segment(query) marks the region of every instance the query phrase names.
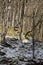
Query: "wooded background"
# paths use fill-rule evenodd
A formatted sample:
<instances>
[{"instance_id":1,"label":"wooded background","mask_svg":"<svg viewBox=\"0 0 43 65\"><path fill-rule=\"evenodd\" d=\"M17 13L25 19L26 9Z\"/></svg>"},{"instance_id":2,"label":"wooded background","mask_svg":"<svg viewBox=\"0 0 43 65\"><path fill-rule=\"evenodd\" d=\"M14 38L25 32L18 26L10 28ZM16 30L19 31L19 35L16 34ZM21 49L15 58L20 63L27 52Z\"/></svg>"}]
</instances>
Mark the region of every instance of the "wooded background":
<instances>
[{"instance_id":1,"label":"wooded background","mask_svg":"<svg viewBox=\"0 0 43 65\"><path fill-rule=\"evenodd\" d=\"M5 36L12 36L16 38L22 39L32 37L33 33L33 27L34 29L34 37L36 40L43 41L43 0L0 0L0 32L1 34L5 34ZM33 22L34 22L34 23L33 24Z\"/></svg>"}]
</instances>

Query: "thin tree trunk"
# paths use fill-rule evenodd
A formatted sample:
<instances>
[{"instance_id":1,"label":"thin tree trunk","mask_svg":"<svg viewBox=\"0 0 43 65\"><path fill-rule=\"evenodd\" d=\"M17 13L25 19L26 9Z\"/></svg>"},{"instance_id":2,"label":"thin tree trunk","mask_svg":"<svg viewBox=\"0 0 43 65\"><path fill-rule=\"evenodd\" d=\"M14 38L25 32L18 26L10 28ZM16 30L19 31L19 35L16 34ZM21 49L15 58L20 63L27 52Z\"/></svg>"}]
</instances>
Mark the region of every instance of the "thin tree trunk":
<instances>
[{"instance_id":1,"label":"thin tree trunk","mask_svg":"<svg viewBox=\"0 0 43 65\"><path fill-rule=\"evenodd\" d=\"M33 41L32 39L33 43L33 58L35 58L34 53L35 47L34 49L35 40L34 42L35 32L35 23L34 18L35 12L33 10L33 27L32 31L33 29L32 35Z\"/></svg>"},{"instance_id":2,"label":"thin tree trunk","mask_svg":"<svg viewBox=\"0 0 43 65\"><path fill-rule=\"evenodd\" d=\"M22 34L23 26L23 22L24 12L24 8L25 0L23 0L22 5L21 17L21 29L20 36L20 40L22 40Z\"/></svg>"}]
</instances>

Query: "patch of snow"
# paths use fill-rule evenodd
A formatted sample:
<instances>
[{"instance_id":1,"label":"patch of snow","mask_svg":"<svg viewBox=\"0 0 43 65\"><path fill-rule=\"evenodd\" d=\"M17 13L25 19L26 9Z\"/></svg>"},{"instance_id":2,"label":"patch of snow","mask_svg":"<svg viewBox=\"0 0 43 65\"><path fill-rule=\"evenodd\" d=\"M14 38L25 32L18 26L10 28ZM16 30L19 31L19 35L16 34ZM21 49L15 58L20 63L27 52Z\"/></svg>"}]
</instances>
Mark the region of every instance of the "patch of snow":
<instances>
[{"instance_id":1,"label":"patch of snow","mask_svg":"<svg viewBox=\"0 0 43 65\"><path fill-rule=\"evenodd\" d=\"M26 39L22 40L22 43L32 43L32 40L31 39L27 40L29 39Z\"/></svg>"},{"instance_id":2,"label":"patch of snow","mask_svg":"<svg viewBox=\"0 0 43 65\"><path fill-rule=\"evenodd\" d=\"M6 38L14 38L11 36L6 36Z\"/></svg>"}]
</instances>

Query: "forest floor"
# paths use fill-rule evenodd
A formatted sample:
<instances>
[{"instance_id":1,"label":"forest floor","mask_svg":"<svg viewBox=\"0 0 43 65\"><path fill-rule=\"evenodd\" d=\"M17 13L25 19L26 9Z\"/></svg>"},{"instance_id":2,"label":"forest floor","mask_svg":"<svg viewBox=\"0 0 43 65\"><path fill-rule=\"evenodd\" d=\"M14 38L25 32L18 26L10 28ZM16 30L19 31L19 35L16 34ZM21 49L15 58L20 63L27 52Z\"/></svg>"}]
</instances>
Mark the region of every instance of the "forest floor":
<instances>
[{"instance_id":1,"label":"forest floor","mask_svg":"<svg viewBox=\"0 0 43 65\"><path fill-rule=\"evenodd\" d=\"M41 65L43 65L43 42L39 43L40 42L35 42L35 47L34 45L35 49L35 52L34 53L35 59L33 59L33 52L32 47L33 49L32 40L30 39L28 40L28 44L27 42L25 43L26 42L21 42L20 40L13 38L7 38L5 43L1 43L0 46L0 65L38 65L36 64ZM7 43L6 44L6 42L7 42Z\"/></svg>"}]
</instances>

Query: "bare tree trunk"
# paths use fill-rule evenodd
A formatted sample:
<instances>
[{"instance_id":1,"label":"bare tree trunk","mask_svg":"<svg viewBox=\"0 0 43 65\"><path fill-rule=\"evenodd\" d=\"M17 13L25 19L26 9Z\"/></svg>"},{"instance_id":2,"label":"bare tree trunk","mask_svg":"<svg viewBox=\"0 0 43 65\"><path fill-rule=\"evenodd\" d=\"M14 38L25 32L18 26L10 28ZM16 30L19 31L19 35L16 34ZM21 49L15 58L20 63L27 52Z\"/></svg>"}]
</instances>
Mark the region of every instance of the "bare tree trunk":
<instances>
[{"instance_id":1,"label":"bare tree trunk","mask_svg":"<svg viewBox=\"0 0 43 65\"><path fill-rule=\"evenodd\" d=\"M23 22L24 12L24 8L25 0L22 1L22 5L21 16L21 29L20 36L20 40L22 40L22 34L23 30L22 32L23 28Z\"/></svg>"},{"instance_id":2,"label":"bare tree trunk","mask_svg":"<svg viewBox=\"0 0 43 65\"><path fill-rule=\"evenodd\" d=\"M35 32L35 22L34 18L35 12L33 10L33 27L32 31L33 29L32 35L33 41L32 39L33 43L33 58L35 58L34 53L35 47L34 49L35 40L34 42Z\"/></svg>"},{"instance_id":3,"label":"bare tree trunk","mask_svg":"<svg viewBox=\"0 0 43 65\"><path fill-rule=\"evenodd\" d=\"M5 0L2 0L2 33L3 43L5 42L6 30L7 32L6 25L6 7Z\"/></svg>"}]
</instances>

